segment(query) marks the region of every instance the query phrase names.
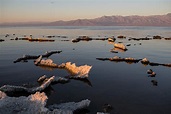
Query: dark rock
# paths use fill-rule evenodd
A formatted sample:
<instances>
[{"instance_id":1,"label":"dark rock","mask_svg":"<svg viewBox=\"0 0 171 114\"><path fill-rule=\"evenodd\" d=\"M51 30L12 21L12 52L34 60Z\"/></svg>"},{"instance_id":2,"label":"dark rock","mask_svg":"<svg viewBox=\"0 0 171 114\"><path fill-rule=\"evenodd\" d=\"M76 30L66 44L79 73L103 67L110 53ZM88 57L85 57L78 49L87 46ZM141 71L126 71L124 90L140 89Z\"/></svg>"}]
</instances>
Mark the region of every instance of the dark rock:
<instances>
[{"instance_id":1,"label":"dark rock","mask_svg":"<svg viewBox=\"0 0 171 114\"><path fill-rule=\"evenodd\" d=\"M116 38L127 38L124 36L120 35Z\"/></svg>"},{"instance_id":2,"label":"dark rock","mask_svg":"<svg viewBox=\"0 0 171 114\"><path fill-rule=\"evenodd\" d=\"M153 39L161 39L161 36L160 36L156 35L158 36L153 36Z\"/></svg>"}]
</instances>

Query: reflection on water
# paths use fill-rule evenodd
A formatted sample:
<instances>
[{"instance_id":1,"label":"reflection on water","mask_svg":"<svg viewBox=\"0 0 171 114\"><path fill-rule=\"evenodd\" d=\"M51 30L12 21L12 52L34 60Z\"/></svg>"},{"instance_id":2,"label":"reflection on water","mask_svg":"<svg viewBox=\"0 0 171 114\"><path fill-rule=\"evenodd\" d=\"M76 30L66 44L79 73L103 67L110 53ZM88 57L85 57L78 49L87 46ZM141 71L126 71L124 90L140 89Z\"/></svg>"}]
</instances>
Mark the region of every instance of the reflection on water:
<instances>
[{"instance_id":1,"label":"reflection on water","mask_svg":"<svg viewBox=\"0 0 171 114\"><path fill-rule=\"evenodd\" d=\"M171 100L171 87L170 78L171 71L170 67L143 65L140 62L136 64L127 64L124 62L117 63L108 61L100 61L95 59L98 57L109 57L118 56L123 58L127 57L140 58L146 58L150 61L158 63L171 63L170 59L171 55L170 51L171 49L171 40L167 41L163 39L159 40L155 40L141 41L141 47L139 44L140 42L132 40L128 40L129 37L144 38L149 35L151 36L158 35L165 37L171 37L171 27L7 27L5 28L0 28L0 39L4 39L6 41L0 42L0 70L1 68L0 77L1 77L0 86L5 84L16 85L20 85L27 83L35 84L38 77L44 75L68 76L68 72L66 70L58 69L50 69L46 70L35 66L32 60L25 63L20 63L14 64L13 61L17 58L25 54L31 54L36 55L53 50L62 50L61 54L55 54L50 57L55 63L65 63L69 61L75 63L79 66L85 64L91 65L93 66L89 74L88 80L79 80L71 79L70 83L62 84L55 84L48 88L46 92L48 95L48 100L47 105L58 103L69 102L73 101L77 102L83 99L90 99L91 103L87 110L82 113L94 114L98 111L103 111L102 106L105 104L109 104L115 108L109 112L112 114L116 113L123 114L153 114L151 113L160 114L170 114ZM71 40L77 38L81 35L86 35L92 37L100 36L105 37L115 36L117 42L122 42L125 44L132 44L128 47L128 51L122 53L117 49L118 53L112 53L108 50L113 49L113 45L108 43L108 41L98 41L94 40L90 42L86 42L72 43ZM9 40L21 36L28 36L31 35L36 38L49 35L62 36L67 36L66 40L70 40L66 42L62 41L64 38L54 36L55 42L45 42L41 43L37 42L30 42L23 40ZM156 72L157 76L153 77L148 77L146 71L151 68ZM128 37L125 39L120 39L116 38L119 34ZM9 36L5 37L8 32Z\"/></svg>"}]
</instances>

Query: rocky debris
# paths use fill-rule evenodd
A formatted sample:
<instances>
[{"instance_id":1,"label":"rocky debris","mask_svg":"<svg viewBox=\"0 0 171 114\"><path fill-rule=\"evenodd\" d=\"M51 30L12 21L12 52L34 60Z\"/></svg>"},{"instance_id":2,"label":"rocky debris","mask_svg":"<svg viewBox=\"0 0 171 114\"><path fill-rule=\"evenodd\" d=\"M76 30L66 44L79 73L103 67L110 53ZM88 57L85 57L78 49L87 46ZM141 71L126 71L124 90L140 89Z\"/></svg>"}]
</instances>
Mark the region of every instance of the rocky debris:
<instances>
[{"instance_id":1,"label":"rocky debris","mask_svg":"<svg viewBox=\"0 0 171 114\"><path fill-rule=\"evenodd\" d=\"M98 112L96 113L99 114L110 114L110 113Z\"/></svg>"},{"instance_id":2,"label":"rocky debris","mask_svg":"<svg viewBox=\"0 0 171 114\"><path fill-rule=\"evenodd\" d=\"M54 35L48 35L45 37L50 38L52 38L56 36Z\"/></svg>"},{"instance_id":3,"label":"rocky debris","mask_svg":"<svg viewBox=\"0 0 171 114\"><path fill-rule=\"evenodd\" d=\"M163 38L166 40L171 40L171 38Z\"/></svg>"},{"instance_id":4,"label":"rocky debris","mask_svg":"<svg viewBox=\"0 0 171 114\"><path fill-rule=\"evenodd\" d=\"M150 69L148 70L147 71L147 75L148 73L150 77L155 77L156 73L152 71L154 70Z\"/></svg>"},{"instance_id":5,"label":"rocky debris","mask_svg":"<svg viewBox=\"0 0 171 114\"><path fill-rule=\"evenodd\" d=\"M112 105L108 104L104 104L102 108L104 109L102 110L106 113L108 113L113 109Z\"/></svg>"},{"instance_id":6,"label":"rocky debris","mask_svg":"<svg viewBox=\"0 0 171 114\"><path fill-rule=\"evenodd\" d=\"M143 58L141 61L142 64L147 65L151 62L146 58Z\"/></svg>"},{"instance_id":7,"label":"rocky debris","mask_svg":"<svg viewBox=\"0 0 171 114\"><path fill-rule=\"evenodd\" d=\"M169 64L163 64L163 66L171 67L171 63Z\"/></svg>"},{"instance_id":8,"label":"rocky debris","mask_svg":"<svg viewBox=\"0 0 171 114\"><path fill-rule=\"evenodd\" d=\"M130 41L131 40L141 41L139 40L152 40L152 38L146 38L148 37L144 38L131 38L127 39Z\"/></svg>"},{"instance_id":9,"label":"rocky debris","mask_svg":"<svg viewBox=\"0 0 171 114\"><path fill-rule=\"evenodd\" d=\"M112 50L109 51L113 53L118 53L118 51L116 51L112 49Z\"/></svg>"},{"instance_id":10,"label":"rocky debris","mask_svg":"<svg viewBox=\"0 0 171 114\"><path fill-rule=\"evenodd\" d=\"M126 36L120 35L116 38L122 38L120 39L126 38Z\"/></svg>"},{"instance_id":11,"label":"rocky debris","mask_svg":"<svg viewBox=\"0 0 171 114\"><path fill-rule=\"evenodd\" d=\"M52 82L53 83L68 83L69 81L69 79L62 77L54 76L54 78ZM48 80L50 79L45 75L44 75L42 76L38 79L39 84L40 83L43 83L47 81Z\"/></svg>"},{"instance_id":12,"label":"rocky debris","mask_svg":"<svg viewBox=\"0 0 171 114\"><path fill-rule=\"evenodd\" d=\"M49 77L49 78L45 75L41 76L38 80L38 81L40 85L41 86L33 87L25 87L24 85L22 86L6 85L5 85L1 87L0 86L0 91L2 91L9 95L16 95L20 93L27 95L37 92L39 92L43 91L50 86L57 83L63 83L61 84L68 83L70 79L72 79L79 80L84 82L90 86L92 86L90 81L88 79L88 74L91 68L91 66L86 65L78 67L74 65L76 64L67 63L66 67L71 67L67 69L69 69L69 70L74 72L74 74L67 76L65 77L67 78L62 77L54 76ZM72 67L69 66L71 65ZM1 96L1 92L0 94Z\"/></svg>"},{"instance_id":13,"label":"rocky debris","mask_svg":"<svg viewBox=\"0 0 171 114\"><path fill-rule=\"evenodd\" d=\"M115 42L116 38L112 37L109 37L108 40L110 42Z\"/></svg>"},{"instance_id":14,"label":"rocky debris","mask_svg":"<svg viewBox=\"0 0 171 114\"><path fill-rule=\"evenodd\" d=\"M73 114L74 111L80 109L87 108L89 106L90 102L91 101L87 99L76 103L74 102L70 102L66 103L56 104L49 106L49 109L45 107L48 98L43 91L42 93L39 92L34 93L36 94L32 94L27 97L23 96L19 97L9 97L5 95L6 94L0 91L0 113L5 114L3 113L12 114L16 113L19 114L54 114Z\"/></svg>"},{"instance_id":15,"label":"rocky debris","mask_svg":"<svg viewBox=\"0 0 171 114\"><path fill-rule=\"evenodd\" d=\"M157 35L158 36L153 36L153 39L162 39L162 37Z\"/></svg>"},{"instance_id":16,"label":"rocky debris","mask_svg":"<svg viewBox=\"0 0 171 114\"><path fill-rule=\"evenodd\" d=\"M6 97L7 96L4 92L0 91L0 100Z\"/></svg>"},{"instance_id":17,"label":"rocky debris","mask_svg":"<svg viewBox=\"0 0 171 114\"><path fill-rule=\"evenodd\" d=\"M15 63L23 61L26 61L32 59L36 59L40 57L40 55L35 56L33 55L24 55L23 57L19 58L13 62ZM61 53L63 51L59 50L58 51L54 51L46 52L45 54L41 55L43 58L46 57L48 58L50 56L57 53Z\"/></svg>"},{"instance_id":18,"label":"rocky debris","mask_svg":"<svg viewBox=\"0 0 171 114\"><path fill-rule=\"evenodd\" d=\"M38 114L43 113L48 111L47 107L46 109L45 107L47 99L47 96L43 93L38 92L34 94L27 97L22 96L20 97L9 97L7 96L2 99L0 99L0 113L3 114L17 114L15 113L20 114L24 113L27 114Z\"/></svg>"},{"instance_id":19,"label":"rocky debris","mask_svg":"<svg viewBox=\"0 0 171 114\"><path fill-rule=\"evenodd\" d=\"M169 62L168 64L158 63L150 62L147 58L139 59L132 58L130 57L126 58L122 58L117 56L112 57L114 58L95 58L98 60L102 60L103 61L108 60L118 62L126 62L131 64L132 63L137 63L141 60L141 63L145 65L156 66L160 66L158 65L169 67L171 67L171 65Z\"/></svg>"},{"instance_id":20,"label":"rocky debris","mask_svg":"<svg viewBox=\"0 0 171 114\"><path fill-rule=\"evenodd\" d=\"M101 61L109 60L109 58L95 58L98 60L103 60Z\"/></svg>"},{"instance_id":21,"label":"rocky debris","mask_svg":"<svg viewBox=\"0 0 171 114\"><path fill-rule=\"evenodd\" d=\"M111 50L119 52L124 52L128 50L125 50L118 48L115 47L112 49Z\"/></svg>"},{"instance_id":22,"label":"rocky debris","mask_svg":"<svg viewBox=\"0 0 171 114\"><path fill-rule=\"evenodd\" d=\"M46 42L54 42L56 40L44 38L29 38L28 41L33 42L33 41Z\"/></svg>"},{"instance_id":23,"label":"rocky debris","mask_svg":"<svg viewBox=\"0 0 171 114\"><path fill-rule=\"evenodd\" d=\"M81 101L76 103L74 102L64 103L60 104L56 104L49 106L48 107L49 110L59 109L62 110L67 110L72 112L76 110L82 109L88 107L90 103L90 100L86 99L87 100L83 100Z\"/></svg>"},{"instance_id":24,"label":"rocky debris","mask_svg":"<svg viewBox=\"0 0 171 114\"><path fill-rule=\"evenodd\" d=\"M153 86L157 86L158 84L159 83L155 80L151 80L151 81L153 85Z\"/></svg>"},{"instance_id":25,"label":"rocky debris","mask_svg":"<svg viewBox=\"0 0 171 114\"><path fill-rule=\"evenodd\" d=\"M1 87L0 86L0 91L2 91L8 94L9 93L15 93L24 92L30 94L30 93L34 93L39 91L40 92L44 90L49 87L52 83L65 83L69 82L69 79L64 78L60 77L52 76L49 78L48 79L45 75L41 77L38 79L38 82L41 82L41 85L37 87L28 88L23 86L17 86L9 85L5 85Z\"/></svg>"},{"instance_id":26,"label":"rocky debris","mask_svg":"<svg viewBox=\"0 0 171 114\"><path fill-rule=\"evenodd\" d=\"M127 58L123 58L116 56L112 57L114 58L95 58L98 60L104 60L102 61L107 60L118 62L123 62L132 63L136 63L140 61L142 59L137 59L129 57Z\"/></svg>"},{"instance_id":27,"label":"rocky debris","mask_svg":"<svg viewBox=\"0 0 171 114\"><path fill-rule=\"evenodd\" d=\"M131 46L131 44L127 44L126 46Z\"/></svg>"},{"instance_id":28,"label":"rocky debris","mask_svg":"<svg viewBox=\"0 0 171 114\"><path fill-rule=\"evenodd\" d=\"M4 39L0 39L0 42L6 41Z\"/></svg>"},{"instance_id":29,"label":"rocky debris","mask_svg":"<svg viewBox=\"0 0 171 114\"><path fill-rule=\"evenodd\" d=\"M114 47L121 49L125 51L127 50L126 46L122 43L114 43Z\"/></svg>"},{"instance_id":30,"label":"rocky debris","mask_svg":"<svg viewBox=\"0 0 171 114\"><path fill-rule=\"evenodd\" d=\"M55 68L58 68L58 65L52 62L54 61L50 59L42 59L42 56L41 56L35 60L34 64L38 66L43 66Z\"/></svg>"},{"instance_id":31,"label":"rocky debris","mask_svg":"<svg viewBox=\"0 0 171 114\"><path fill-rule=\"evenodd\" d=\"M37 87L29 88L21 86L6 85L5 85L1 87L0 86L0 91L2 91L8 94L9 93L26 92L24 93L34 93L39 91L43 91L45 89L50 86L50 84L54 81L55 77L56 76L53 76L51 77L39 86Z\"/></svg>"},{"instance_id":32,"label":"rocky debris","mask_svg":"<svg viewBox=\"0 0 171 114\"><path fill-rule=\"evenodd\" d=\"M152 66L156 66L163 65L164 67L164 64L152 62L150 62L149 65Z\"/></svg>"},{"instance_id":33,"label":"rocky debris","mask_svg":"<svg viewBox=\"0 0 171 114\"><path fill-rule=\"evenodd\" d=\"M109 39L107 38L91 38L87 36L78 36L80 37L70 40L74 43L76 43L80 41L86 41L99 40L104 40L102 41L107 40Z\"/></svg>"}]
</instances>

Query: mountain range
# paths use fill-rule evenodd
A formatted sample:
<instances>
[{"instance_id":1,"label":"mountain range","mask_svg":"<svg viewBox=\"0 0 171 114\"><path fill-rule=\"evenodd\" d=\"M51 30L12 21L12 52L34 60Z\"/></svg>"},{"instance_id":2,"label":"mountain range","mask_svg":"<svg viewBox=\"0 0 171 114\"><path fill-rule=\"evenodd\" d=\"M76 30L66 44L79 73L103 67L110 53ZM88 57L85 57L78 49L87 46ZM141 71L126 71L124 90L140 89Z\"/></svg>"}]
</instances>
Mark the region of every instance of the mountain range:
<instances>
[{"instance_id":1,"label":"mountain range","mask_svg":"<svg viewBox=\"0 0 171 114\"><path fill-rule=\"evenodd\" d=\"M160 15L142 16L135 15L131 16L103 16L98 18L90 19L81 19L66 21L59 21L49 22L43 23L44 22L39 22L17 23L6 23L0 24L6 26L4 25L11 26L9 25L18 26L33 26L33 25L37 26L41 25L42 26L171 26L171 13L169 13L165 15Z\"/></svg>"}]
</instances>

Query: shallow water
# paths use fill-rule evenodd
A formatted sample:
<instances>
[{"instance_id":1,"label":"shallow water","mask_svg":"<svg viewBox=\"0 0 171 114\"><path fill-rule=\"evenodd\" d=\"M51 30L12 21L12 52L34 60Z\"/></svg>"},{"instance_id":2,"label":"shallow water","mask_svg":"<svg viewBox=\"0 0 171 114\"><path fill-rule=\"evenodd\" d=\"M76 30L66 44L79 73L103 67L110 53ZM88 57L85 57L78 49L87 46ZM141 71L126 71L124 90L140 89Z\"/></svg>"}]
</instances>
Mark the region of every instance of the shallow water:
<instances>
[{"instance_id":1,"label":"shallow water","mask_svg":"<svg viewBox=\"0 0 171 114\"><path fill-rule=\"evenodd\" d=\"M108 58L116 56L125 57L131 57L139 59L146 57L152 62L167 63L171 63L171 41L164 40L128 41L129 37L143 38L147 36L160 35L164 37L171 37L171 27L100 27L49 27L43 27L0 27L0 39L5 39L5 41L0 43L0 86L7 84L14 85L33 84L37 84L37 79L44 74L48 76L54 75L63 77L68 75L67 71L60 69L47 69L35 66L32 59L25 63L13 63L13 61L25 54L34 55L44 54L46 51L57 50L62 50L62 53L53 55L48 58L53 59L54 63L61 64L69 61L78 65L88 64L93 66L89 74L88 83L77 80L73 80L69 83L52 85L45 93L49 96L47 105L52 105L50 104L76 101L80 101L84 99L88 99L91 100L91 104L84 113L94 114L98 111L103 112L103 108L104 104L110 104L114 108L109 112L112 114L171 114L171 108L171 68L162 66L145 66L140 63L136 63L130 64L123 62L118 63L109 61L100 61L95 59L98 57L108 57ZM61 41L61 40L77 38L80 35L86 35L94 37L102 36L103 37L123 35L127 36L127 39L116 39L117 42L121 41L126 44L130 43L130 45L127 52L111 53L109 49L113 49L113 45L108 43L108 41L81 41L77 43L73 43L70 41ZM30 42L22 40L15 41L10 38L20 37L24 35L31 35L36 38L50 35L65 35L69 38L61 38L55 37L55 42ZM146 70L151 69L157 73L156 77L148 77ZM156 80L159 84L155 87L151 81ZM10 37L4 37L8 33ZM143 45L139 45L140 42Z\"/></svg>"}]
</instances>

